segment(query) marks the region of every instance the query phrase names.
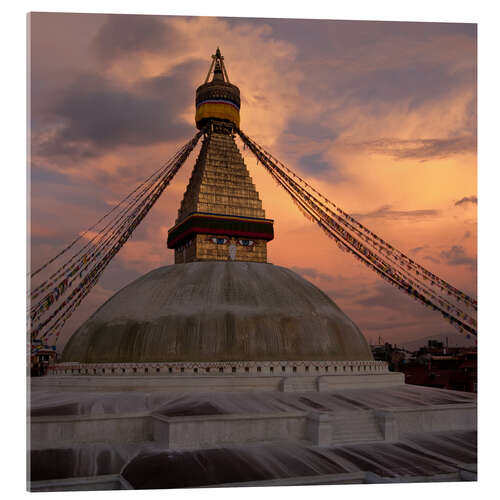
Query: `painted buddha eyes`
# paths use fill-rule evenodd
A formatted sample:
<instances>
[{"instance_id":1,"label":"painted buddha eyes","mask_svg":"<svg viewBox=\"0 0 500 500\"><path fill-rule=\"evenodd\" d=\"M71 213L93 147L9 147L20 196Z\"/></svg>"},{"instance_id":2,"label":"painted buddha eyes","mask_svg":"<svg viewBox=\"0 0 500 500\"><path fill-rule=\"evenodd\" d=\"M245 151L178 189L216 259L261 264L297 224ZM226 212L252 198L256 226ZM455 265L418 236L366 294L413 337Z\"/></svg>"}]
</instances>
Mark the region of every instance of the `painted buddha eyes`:
<instances>
[{"instance_id":1,"label":"painted buddha eyes","mask_svg":"<svg viewBox=\"0 0 500 500\"><path fill-rule=\"evenodd\" d=\"M212 242L216 244L221 245L225 244L229 241L228 240L227 238L218 238L215 237L211 238Z\"/></svg>"},{"instance_id":2,"label":"painted buddha eyes","mask_svg":"<svg viewBox=\"0 0 500 500\"><path fill-rule=\"evenodd\" d=\"M227 243L228 243L229 239L224 237L213 237L209 239L214 243L219 245L223 245ZM243 239L238 239L237 242L239 245L248 247L254 245L254 241L253 240Z\"/></svg>"},{"instance_id":3,"label":"painted buddha eyes","mask_svg":"<svg viewBox=\"0 0 500 500\"><path fill-rule=\"evenodd\" d=\"M239 239L238 242L240 245L245 246L250 246L254 245L254 241L245 239Z\"/></svg>"}]
</instances>

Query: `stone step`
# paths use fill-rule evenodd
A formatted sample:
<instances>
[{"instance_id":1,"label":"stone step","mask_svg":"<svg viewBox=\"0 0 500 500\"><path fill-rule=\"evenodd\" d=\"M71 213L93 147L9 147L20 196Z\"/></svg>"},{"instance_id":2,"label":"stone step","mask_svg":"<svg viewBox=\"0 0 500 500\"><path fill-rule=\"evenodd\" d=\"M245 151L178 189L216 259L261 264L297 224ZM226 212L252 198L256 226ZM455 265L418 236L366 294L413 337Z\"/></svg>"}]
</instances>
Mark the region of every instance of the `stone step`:
<instances>
[{"instance_id":1,"label":"stone step","mask_svg":"<svg viewBox=\"0 0 500 500\"><path fill-rule=\"evenodd\" d=\"M351 426L338 428L334 426L332 426L332 431L333 433L342 435L343 434L348 434L354 431L357 433L376 433L378 434L380 432L378 428L368 428L366 427L364 428L354 425Z\"/></svg>"},{"instance_id":2,"label":"stone step","mask_svg":"<svg viewBox=\"0 0 500 500\"><path fill-rule=\"evenodd\" d=\"M335 428L344 429L355 428L361 431L362 430L376 430L380 427L375 423L371 424L362 422L357 422L355 421L351 422L347 422L340 424L338 422L334 421L333 420L332 425Z\"/></svg>"},{"instance_id":3,"label":"stone step","mask_svg":"<svg viewBox=\"0 0 500 500\"><path fill-rule=\"evenodd\" d=\"M373 431L378 432L380 428L376 425L369 425L363 424L359 425L354 422L350 424L346 424L340 426L335 422L332 423L332 428L341 431L344 429L346 430L351 429L355 429L360 432L367 431Z\"/></svg>"},{"instance_id":4,"label":"stone step","mask_svg":"<svg viewBox=\"0 0 500 500\"><path fill-rule=\"evenodd\" d=\"M333 429L332 431L335 436L345 436L350 435L354 432L358 435L381 435L381 432L377 429L361 429L355 426L354 426L349 429Z\"/></svg>"},{"instance_id":5,"label":"stone step","mask_svg":"<svg viewBox=\"0 0 500 500\"><path fill-rule=\"evenodd\" d=\"M357 442L378 441L383 440L383 434L379 426L373 411L360 411L334 415L332 417L332 443L338 443Z\"/></svg>"},{"instance_id":6,"label":"stone step","mask_svg":"<svg viewBox=\"0 0 500 500\"><path fill-rule=\"evenodd\" d=\"M281 381L280 390L283 392L317 392L317 384L316 377L286 377Z\"/></svg>"},{"instance_id":7,"label":"stone step","mask_svg":"<svg viewBox=\"0 0 500 500\"><path fill-rule=\"evenodd\" d=\"M352 437L348 437L342 438L334 437L330 443L335 445L339 444L358 443L364 442L383 441L383 438L377 435L366 436L356 436Z\"/></svg>"}]
</instances>

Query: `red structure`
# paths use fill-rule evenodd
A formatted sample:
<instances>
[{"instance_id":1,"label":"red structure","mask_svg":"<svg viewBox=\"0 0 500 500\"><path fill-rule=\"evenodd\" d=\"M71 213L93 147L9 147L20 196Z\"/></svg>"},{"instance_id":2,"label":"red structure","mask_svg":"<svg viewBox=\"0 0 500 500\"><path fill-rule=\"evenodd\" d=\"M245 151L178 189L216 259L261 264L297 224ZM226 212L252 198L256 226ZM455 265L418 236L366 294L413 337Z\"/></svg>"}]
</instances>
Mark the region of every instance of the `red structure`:
<instances>
[{"instance_id":1,"label":"red structure","mask_svg":"<svg viewBox=\"0 0 500 500\"><path fill-rule=\"evenodd\" d=\"M444 389L472 392L477 392L477 352L473 351L468 351L453 355L436 355L428 354L420 357L414 362L401 365L401 370L405 375L405 382L409 384L426 386Z\"/></svg>"}]
</instances>

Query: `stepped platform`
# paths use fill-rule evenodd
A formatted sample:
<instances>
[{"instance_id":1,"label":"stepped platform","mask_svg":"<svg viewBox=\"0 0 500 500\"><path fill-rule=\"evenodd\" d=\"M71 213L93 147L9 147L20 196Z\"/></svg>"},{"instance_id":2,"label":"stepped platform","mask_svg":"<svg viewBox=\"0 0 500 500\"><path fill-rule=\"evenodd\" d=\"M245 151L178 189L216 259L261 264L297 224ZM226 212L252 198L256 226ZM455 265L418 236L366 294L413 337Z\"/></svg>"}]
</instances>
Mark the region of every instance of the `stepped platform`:
<instances>
[{"instance_id":1,"label":"stepped platform","mask_svg":"<svg viewBox=\"0 0 500 500\"><path fill-rule=\"evenodd\" d=\"M30 410L31 454L31 491L54 491L91 489L172 488L203 486L246 486L476 480L476 399L474 394L400 384L379 387L357 388L324 386L322 390L301 390L301 384L294 384L297 390L283 391L242 390L205 392L206 384L200 391L148 390L140 385L151 377L132 377L114 377L123 382L128 379L130 390L109 386L110 377L48 377L33 379ZM77 382L93 378L94 388L71 390L69 381ZM99 391L99 381L105 382Z\"/></svg>"}]
</instances>

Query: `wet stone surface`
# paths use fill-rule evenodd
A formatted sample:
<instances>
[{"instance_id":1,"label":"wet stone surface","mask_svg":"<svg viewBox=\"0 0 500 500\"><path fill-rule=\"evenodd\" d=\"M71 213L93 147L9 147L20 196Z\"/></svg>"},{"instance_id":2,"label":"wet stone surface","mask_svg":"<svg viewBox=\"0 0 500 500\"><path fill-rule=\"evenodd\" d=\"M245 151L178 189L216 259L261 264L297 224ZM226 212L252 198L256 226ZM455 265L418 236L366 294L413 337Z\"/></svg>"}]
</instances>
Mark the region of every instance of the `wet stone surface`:
<instances>
[{"instance_id":1,"label":"wet stone surface","mask_svg":"<svg viewBox=\"0 0 500 500\"><path fill-rule=\"evenodd\" d=\"M221 415L226 413L220 409L216 406L208 402L200 403L193 402L184 405L182 404L173 405L164 410L157 412L161 415L172 417L183 416L192 416L215 415Z\"/></svg>"},{"instance_id":2,"label":"wet stone surface","mask_svg":"<svg viewBox=\"0 0 500 500\"><path fill-rule=\"evenodd\" d=\"M477 431L464 431L453 433L434 433L426 435L419 435L407 436L405 440L411 445L421 447L430 452L435 453L441 456L446 457L453 461L459 461L468 464L472 464L476 462L477 456Z\"/></svg>"},{"instance_id":3,"label":"wet stone surface","mask_svg":"<svg viewBox=\"0 0 500 500\"><path fill-rule=\"evenodd\" d=\"M127 461L133 456L134 450L131 446L113 447L106 445L76 445L72 447L53 449L31 450L30 463L31 480L34 481L96 476L110 474L118 474Z\"/></svg>"},{"instance_id":4,"label":"wet stone surface","mask_svg":"<svg viewBox=\"0 0 500 500\"><path fill-rule=\"evenodd\" d=\"M247 447L223 448L189 451L170 451L151 454L139 455L130 462L123 470L123 477L136 489L181 488L263 480L301 476L310 476L320 474L343 473L348 471L334 460L318 451L305 448L285 446L281 448L269 446Z\"/></svg>"},{"instance_id":5,"label":"wet stone surface","mask_svg":"<svg viewBox=\"0 0 500 500\"><path fill-rule=\"evenodd\" d=\"M408 441L345 445L325 448L308 446L280 444L239 447L225 447L202 450L184 450L152 451L137 454L123 469L123 477L135 488L181 488L288 478L293 477L325 475L353 472L371 472L383 478L403 478L430 477L443 474L457 473L464 464L474 464L476 460L475 445L476 437L474 432L431 433L425 436L414 436ZM452 456L459 448L463 452Z\"/></svg>"},{"instance_id":6,"label":"wet stone surface","mask_svg":"<svg viewBox=\"0 0 500 500\"><path fill-rule=\"evenodd\" d=\"M63 416L78 415L80 412L80 404L76 403L71 403L56 405L52 405L36 407L31 409L30 413L32 417L59 416Z\"/></svg>"},{"instance_id":7,"label":"wet stone surface","mask_svg":"<svg viewBox=\"0 0 500 500\"><path fill-rule=\"evenodd\" d=\"M285 443L219 447L207 449L187 450L166 449L158 444L118 446L96 445L76 445L72 448L50 449L31 452L31 477L33 481L95 476L110 474L120 474L136 489L181 488L270 480L360 472L371 472L383 478L403 478L430 477L442 474L457 473L465 465L476 464L476 433L471 431L456 431L413 435L396 442L380 442L322 447Z\"/></svg>"},{"instance_id":8,"label":"wet stone surface","mask_svg":"<svg viewBox=\"0 0 500 500\"><path fill-rule=\"evenodd\" d=\"M178 393L118 392L57 392L41 390L31 391L31 416L90 415L155 411L162 414L174 416L177 411L179 415L194 415L258 413L293 411L346 411L364 409L379 409L397 407L421 408L432 405L475 403L476 399L474 394L442 390L417 386L404 385L395 387L376 389L355 389L336 392L280 393Z\"/></svg>"}]
</instances>

